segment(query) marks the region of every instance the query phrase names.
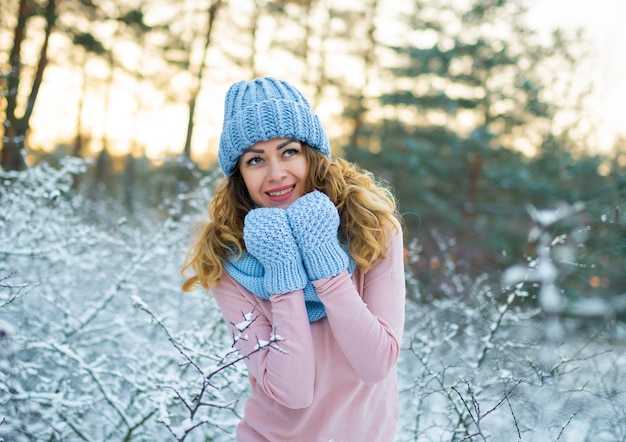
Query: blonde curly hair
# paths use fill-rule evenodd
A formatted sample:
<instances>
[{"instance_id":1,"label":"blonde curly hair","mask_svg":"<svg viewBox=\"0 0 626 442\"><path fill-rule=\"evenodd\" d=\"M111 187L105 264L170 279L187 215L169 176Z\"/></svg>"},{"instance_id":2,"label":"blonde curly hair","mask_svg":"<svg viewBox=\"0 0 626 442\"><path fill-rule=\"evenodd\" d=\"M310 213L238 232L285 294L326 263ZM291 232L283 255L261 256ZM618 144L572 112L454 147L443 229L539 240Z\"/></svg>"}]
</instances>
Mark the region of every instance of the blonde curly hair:
<instances>
[{"instance_id":1,"label":"blonde curly hair","mask_svg":"<svg viewBox=\"0 0 626 442\"><path fill-rule=\"evenodd\" d=\"M390 225L397 230L399 217L395 199L388 188L376 180L372 174L343 159L330 160L316 149L303 144L302 148L309 166L309 172L305 185L306 192L317 190L324 192L335 204L340 216L340 233L347 243L351 255L360 271L367 272L376 260L382 259L387 255L386 232ZM199 226L198 238L188 251L181 275L190 269L195 273L186 279L182 286L183 291L190 291L199 285L208 290L218 282L224 271L224 261L231 255L241 255L243 248L243 231L245 215L254 207L238 167L232 175L224 178L217 186L208 207L209 222Z\"/></svg>"}]
</instances>

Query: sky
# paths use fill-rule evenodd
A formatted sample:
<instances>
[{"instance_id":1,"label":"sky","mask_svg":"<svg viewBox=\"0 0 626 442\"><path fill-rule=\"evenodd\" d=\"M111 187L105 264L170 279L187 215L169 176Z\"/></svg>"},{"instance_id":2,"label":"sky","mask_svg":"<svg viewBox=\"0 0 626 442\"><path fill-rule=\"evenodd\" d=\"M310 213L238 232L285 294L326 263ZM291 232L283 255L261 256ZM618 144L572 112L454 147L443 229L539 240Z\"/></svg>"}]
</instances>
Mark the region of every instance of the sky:
<instances>
[{"instance_id":1,"label":"sky","mask_svg":"<svg viewBox=\"0 0 626 442\"><path fill-rule=\"evenodd\" d=\"M591 57L580 65L578 74L582 84L593 80L594 90L587 104L587 114L580 124L583 131L590 126L596 126L598 136L590 141L602 150L610 150L618 134L626 138L626 24L626 0L529 0L530 6L528 17L529 24L547 35L552 29L559 27L568 30L583 28L592 49ZM80 84L80 78L69 78L66 72L54 73L50 70L48 79L54 80L55 88L42 88L38 101L40 106L46 101L45 111L35 112L33 127L53 127L55 135L34 129L30 140L33 146L48 146L52 139L61 136L71 136L75 131L76 117L67 113L63 97L67 97L76 92L76 84ZM149 153L151 157L167 155L168 151L180 151L185 136L178 130L161 131L157 137L153 132L155 127L185 127L187 110L184 106L163 108L157 105L153 114L145 116L145 121L136 122L133 129L121 128L122 124L107 124L109 134L112 138L113 145L118 144L127 148L126 141L130 132L155 135L150 140L143 139L154 151ZM103 130L105 117L101 100L88 100L86 106L97 106L93 109L86 109L96 120L86 124L88 129L93 126L92 133L96 138ZM209 126L220 127L217 123L196 125L194 139L201 139L203 146L193 146L204 150L207 139L216 138ZM125 103L133 92L127 89L112 99L123 108L128 108L133 103Z\"/></svg>"},{"instance_id":2,"label":"sky","mask_svg":"<svg viewBox=\"0 0 626 442\"><path fill-rule=\"evenodd\" d=\"M626 7L626 0L534 0L529 15L529 23L542 30L558 27L569 29L583 28L593 48L593 52L587 62L581 65L579 74L582 79L592 78L594 88L588 108L590 118L598 125L598 145L604 149L612 148L617 133L626 138Z\"/></svg>"}]
</instances>

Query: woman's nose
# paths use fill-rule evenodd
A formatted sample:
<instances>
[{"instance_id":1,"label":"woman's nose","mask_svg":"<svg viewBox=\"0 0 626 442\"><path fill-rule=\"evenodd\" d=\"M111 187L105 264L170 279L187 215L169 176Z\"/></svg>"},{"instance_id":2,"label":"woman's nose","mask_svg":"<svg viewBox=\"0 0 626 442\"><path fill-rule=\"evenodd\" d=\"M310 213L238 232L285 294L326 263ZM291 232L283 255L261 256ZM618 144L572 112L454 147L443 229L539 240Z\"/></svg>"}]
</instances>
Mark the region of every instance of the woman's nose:
<instances>
[{"instance_id":1,"label":"woman's nose","mask_svg":"<svg viewBox=\"0 0 626 442\"><path fill-rule=\"evenodd\" d=\"M269 177L271 181L278 181L283 179L287 176L287 172L284 166L278 162L272 162L271 165L270 173Z\"/></svg>"}]
</instances>

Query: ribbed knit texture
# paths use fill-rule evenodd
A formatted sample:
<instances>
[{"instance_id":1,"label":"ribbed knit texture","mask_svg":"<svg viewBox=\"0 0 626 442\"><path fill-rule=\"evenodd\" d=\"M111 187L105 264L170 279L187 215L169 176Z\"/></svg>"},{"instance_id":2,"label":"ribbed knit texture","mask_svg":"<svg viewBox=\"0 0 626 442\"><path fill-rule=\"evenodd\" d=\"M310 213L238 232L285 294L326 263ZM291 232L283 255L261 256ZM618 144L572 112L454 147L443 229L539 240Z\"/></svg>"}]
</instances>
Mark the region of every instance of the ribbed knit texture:
<instances>
[{"instance_id":1,"label":"ribbed knit texture","mask_svg":"<svg viewBox=\"0 0 626 442\"><path fill-rule=\"evenodd\" d=\"M218 153L219 165L227 177L232 174L240 156L247 148L258 142L276 138L294 138L318 150L330 158L330 145L326 134L317 115L315 114L308 101L298 89L284 81L269 77L234 83L226 94L224 108L224 118Z\"/></svg>"},{"instance_id":2,"label":"ribbed knit texture","mask_svg":"<svg viewBox=\"0 0 626 442\"><path fill-rule=\"evenodd\" d=\"M270 294L265 287L264 266L255 258L245 250L239 259L233 256L225 262L225 268L229 275L231 276L244 287L259 298L269 300ZM316 290L310 281L309 280L303 290L305 303L308 315L309 321L314 322L326 316L326 312L324 307L317 294ZM353 274L356 266L354 261L350 258L350 263L348 267L348 273Z\"/></svg>"},{"instance_id":3,"label":"ribbed knit texture","mask_svg":"<svg viewBox=\"0 0 626 442\"><path fill-rule=\"evenodd\" d=\"M250 211L246 216L244 223L244 240L246 247L241 257L231 256L225 263L225 270L244 287L261 299L269 299L272 294L281 294L299 289L303 289L309 321L314 322L326 316L326 312L311 281L316 279L309 279L302 258L302 253L295 240L288 222L287 213L284 209L272 208L258 208ZM348 272L352 274L356 266L346 250L340 248L336 233L333 241L339 247L346 265ZM335 256L338 252L329 248L330 253Z\"/></svg>"},{"instance_id":4,"label":"ribbed knit texture","mask_svg":"<svg viewBox=\"0 0 626 442\"><path fill-rule=\"evenodd\" d=\"M297 199L286 211L290 227L301 254L307 274L310 280L317 280L337 275L347 268L349 263L348 255L342 248L338 240L338 231L340 223L340 218L334 203L322 192L316 190Z\"/></svg>"},{"instance_id":5,"label":"ribbed knit texture","mask_svg":"<svg viewBox=\"0 0 626 442\"><path fill-rule=\"evenodd\" d=\"M236 261L234 257L225 263L225 268L228 273L244 287L259 298L269 300L271 294L267 290L265 286L264 266L254 257L244 250L242 257ZM325 310L312 284L308 280L304 288L304 298L310 323L316 321L326 316Z\"/></svg>"},{"instance_id":6,"label":"ribbed knit texture","mask_svg":"<svg viewBox=\"0 0 626 442\"><path fill-rule=\"evenodd\" d=\"M301 256L287 221L287 216L284 209L274 208L257 208L250 211L246 216L244 222L244 240L247 251L261 263L264 269L264 283L266 291L272 294L281 294L304 288L308 281L307 275L302 262Z\"/></svg>"}]
</instances>

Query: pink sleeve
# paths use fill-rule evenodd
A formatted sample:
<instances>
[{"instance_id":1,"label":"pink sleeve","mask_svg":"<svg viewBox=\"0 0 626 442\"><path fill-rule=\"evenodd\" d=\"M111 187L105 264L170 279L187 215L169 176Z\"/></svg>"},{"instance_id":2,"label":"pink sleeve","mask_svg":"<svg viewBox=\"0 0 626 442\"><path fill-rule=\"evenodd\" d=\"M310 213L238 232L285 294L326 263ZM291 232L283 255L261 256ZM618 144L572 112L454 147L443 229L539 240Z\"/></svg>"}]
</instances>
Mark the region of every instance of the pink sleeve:
<instances>
[{"instance_id":1,"label":"pink sleeve","mask_svg":"<svg viewBox=\"0 0 626 442\"><path fill-rule=\"evenodd\" d=\"M247 290L225 272L220 281L212 290L227 322L234 336L240 334L236 324L245 323L244 316L253 311L252 321L241 335L246 338L237 340L235 347L242 356L250 354L260 341L269 341L273 332L283 340L277 343L281 350L271 347L255 353L245 360L249 373L268 396L284 406L292 409L305 408L312 402L315 370L312 336L302 291L273 295L270 302L264 301L260 305L258 298ZM266 306L270 306L271 312L267 311Z\"/></svg>"},{"instance_id":2,"label":"pink sleeve","mask_svg":"<svg viewBox=\"0 0 626 442\"><path fill-rule=\"evenodd\" d=\"M343 353L364 382L375 383L384 380L395 366L399 356L404 324L405 284L402 234L399 226L397 231L389 229L388 253L385 259L375 263L365 275L362 297L358 292L349 274L345 272L337 276L313 282L320 298L324 304L332 331Z\"/></svg>"}]
</instances>

